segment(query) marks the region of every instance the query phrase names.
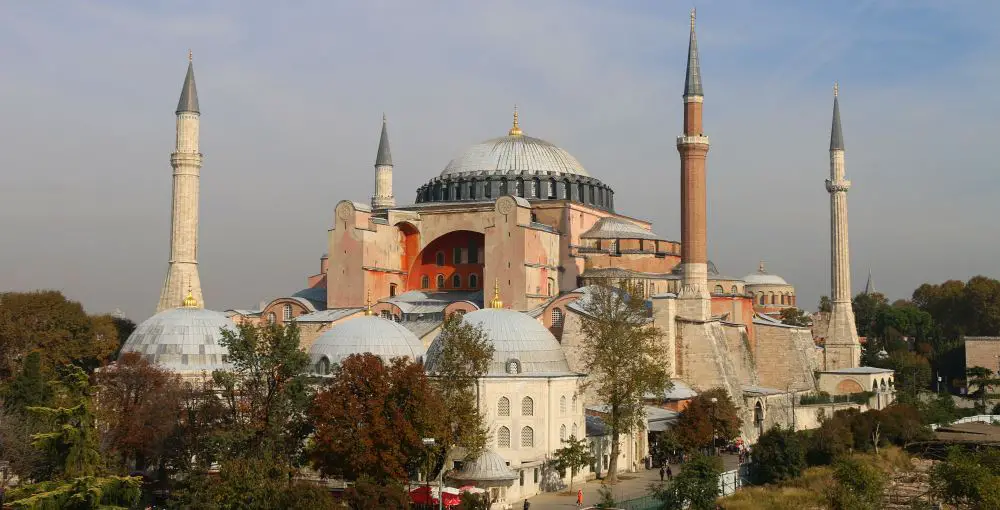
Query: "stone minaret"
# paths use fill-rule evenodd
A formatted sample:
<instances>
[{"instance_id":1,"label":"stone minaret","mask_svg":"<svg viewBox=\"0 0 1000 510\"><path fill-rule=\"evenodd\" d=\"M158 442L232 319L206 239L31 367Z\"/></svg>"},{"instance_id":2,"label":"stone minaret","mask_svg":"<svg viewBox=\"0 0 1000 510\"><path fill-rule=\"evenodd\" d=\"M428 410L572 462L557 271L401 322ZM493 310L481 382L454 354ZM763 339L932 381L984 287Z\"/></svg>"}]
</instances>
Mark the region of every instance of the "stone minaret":
<instances>
[{"instance_id":1,"label":"stone minaret","mask_svg":"<svg viewBox=\"0 0 1000 510\"><path fill-rule=\"evenodd\" d=\"M175 150L171 155L171 164L173 168L173 185L171 215L170 255L168 270L156 312L183 306L188 294L201 307L203 303L197 260L199 216L199 184L202 155L199 151L199 135L200 113L191 55L189 51L189 64L176 112L176 141Z\"/></svg>"},{"instance_id":2,"label":"stone minaret","mask_svg":"<svg viewBox=\"0 0 1000 510\"><path fill-rule=\"evenodd\" d=\"M375 165L375 192L372 198L371 203L373 209L387 209L395 206L395 202L392 189L392 178L393 166L390 149L387 128L387 119L383 114L381 134Z\"/></svg>"},{"instance_id":3,"label":"stone minaret","mask_svg":"<svg viewBox=\"0 0 1000 510\"><path fill-rule=\"evenodd\" d=\"M860 366L860 346L852 307L851 292L850 259L848 232L847 192L852 184L845 178L844 148L839 107L838 87L835 83L830 148L830 179L826 180L826 188L830 195L831 219L831 282L832 310L825 340L825 370L834 370Z\"/></svg>"},{"instance_id":4,"label":"stone minaret","mask_svg":"<svg viewBox=\"0 0 1000 510\"><path fill-rule=\"evenodd\" d=\"M682 317L698 320L706 320L710 318L711 303L707 285L707 266L706 191L706 157L709 150L709 139L704 135L702 126L703 92L695 30L695 10L691 9L690 34L684 96L684 130L682 136L677 137L676 145L680 155L681 193L681 228L683 285L680 295L679 312Z\"/></svg>"}]
</instances>

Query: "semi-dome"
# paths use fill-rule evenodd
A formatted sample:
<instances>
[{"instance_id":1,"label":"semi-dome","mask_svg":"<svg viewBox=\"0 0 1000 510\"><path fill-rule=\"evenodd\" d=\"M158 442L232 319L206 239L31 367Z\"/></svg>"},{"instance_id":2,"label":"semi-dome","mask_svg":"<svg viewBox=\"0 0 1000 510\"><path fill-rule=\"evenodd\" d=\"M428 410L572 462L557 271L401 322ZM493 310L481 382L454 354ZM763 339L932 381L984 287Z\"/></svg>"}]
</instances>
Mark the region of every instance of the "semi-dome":
<instances>
[{"instance_id":1,"label":"semi-dome","mask_svg":"<svg viewBox=\"0 0 1000 510\"><path fill-rule=\"evenodd\" d=\"M222 313L192 306L187 306L162 311L139 324L122 347L120 356L127 352L137 352L147 360L177 373L210 373L215 370L226 370L231 368L228 358L228 350L221 344L222 330L236 331L235 324Z\"/></svg>"},{"instance_id":2,"label":"semi-dome","mask_svg":"<svg viewBox=\"0 0 1000 510\"><path fill-rule=\"evenodd\" d=\"M763 261L761 262L757 272L746 275L743 279L746 285L790 285L783 278L777 275L766 272Z\"/></svg>"},{"instance_id":3,"label":"semi-dome","mask_svg":"<svg viewBox=\"0 0 1000 510\"><path fill-rule=\"evenodd\" d=\"M326 374L331 366L340 363L350 355L368 353L378 356L386 363L397 357L407 357L415 361L422 361L425 353L422 343L413 333L398 323L384 318L366 315L337 324L316 339L309 351L314 371L321 374Z\"/></svg>"},{"instance_id":4,"label":"semi-dome","mask_svg":"<svg viewBox=\"0 0 1000 510\"><path fill-rule=\"evenodd\" d=\"M464 314L463 321L474 326L480 326L495 349L494 355L488 370L488 375L554 375L571 373L565 354L555 337L537 320L523 313L507 309L497 308L488 308ZM427 351L427 370L434 373L437 359L443 347L442 335L439 334Z\"/></svg>"},{"instance_id":5,"label":"semi-dome","mask_svg":"<svg viewBox=\"0 0 1000 510\"><path fill-rule=\"evenodd\" d=\"M535 175L566 174L590 176L579 161L565 150L547 141L521 134L514 134L488 140L471 146L459 156L451 161L440 175L444 177L488 173L504 173L511 172Z\"/></svg>"}]
</instances>

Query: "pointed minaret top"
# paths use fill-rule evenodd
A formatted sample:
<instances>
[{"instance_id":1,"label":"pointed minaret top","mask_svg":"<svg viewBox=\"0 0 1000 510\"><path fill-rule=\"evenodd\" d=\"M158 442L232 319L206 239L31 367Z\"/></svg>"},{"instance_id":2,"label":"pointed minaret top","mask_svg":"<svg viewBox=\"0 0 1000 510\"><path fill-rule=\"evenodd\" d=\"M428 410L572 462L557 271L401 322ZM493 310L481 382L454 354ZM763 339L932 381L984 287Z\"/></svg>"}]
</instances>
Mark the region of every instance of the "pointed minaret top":
<instances>
[{"instance_id":1,"label":"pointed minaret top","mask_svg":"<svg viewBox=\"0 0 1000 510\"><path fill-rule=\"evenodd\" d=\"M834 88L834 97L833 114L830 144L830 150L844 150L844 147L839 106L839 85L835 81Z\"/></svg>"},{"instance_id":2,"label":"pointed minaret top","mask_svg":"<svg viewBox=\"0 0 1000 510\"><path fill-rule=\"evenodd\" d=\"M690 18L690 33L688 53L688 58L685 83L684 97L703 97L703 90L701 78L695 27L696 10L692 8Z\"/></svg>"},{"instance_id":3,"label":"pointed minaret top","mask_svg":"<svg viewBox=\"0 0 1000 510\"><path fill-rule=\"evenodd\" d=\"M176 112L178 114L185 112L200 113L199 104L193 68L192 53L189 49L189 63L186 75L182 89Z\"/></svg>"},{"instance_id":4,"label":"pointed minaret top","mask_svg":"<svg viewBox=\"0 0 1000 510\"><path fill-rule=\"evenodd\" d=\"M871 268L869 268L868 274L868 278L866 284L864 293L867 295L875 294L877 291L874 284Z\"/></svg>"},{"instance_id":5,"label":"pointed minaret top","mask_svg":"<svg viewBox=\"0 0 1000 510\"><path fill-rule=\"evenodd\" d=\"M511 136L521 136L523 133L519 126L517 105L515 103L513 113L513 127L509 130L508 135Z\"/></svg>"},{"instance_id":6,"label":"pointed minaret top","mask_svg":"<svg viewBox=\"0 0 1000 510\"><path fill-rule=\"evenodd\" d=\"M375 166L393 166L387 129L387 119L385 114L383 114L381 133L380 141L378 147Z\"/></svg>"}]
</instances>

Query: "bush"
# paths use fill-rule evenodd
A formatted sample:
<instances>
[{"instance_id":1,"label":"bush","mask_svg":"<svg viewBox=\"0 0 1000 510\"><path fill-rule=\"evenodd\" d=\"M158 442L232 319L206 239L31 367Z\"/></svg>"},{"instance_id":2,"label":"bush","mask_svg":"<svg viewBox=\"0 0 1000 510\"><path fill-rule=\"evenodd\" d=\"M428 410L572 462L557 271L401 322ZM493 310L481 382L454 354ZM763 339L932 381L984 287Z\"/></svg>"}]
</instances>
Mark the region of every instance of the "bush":
<instances>
[{"instance_id":1,"label":"bush","mask_svg":"<svg viewBox=\"0 0 1000 510\"><path fill-rule=\"evenodd\" d=\"M837 457L848 453L854 448L854 437L850 425L852 420L860 414L856 409L836 412L831 418L824 421L819 428L813 431L809 438L806 458L809 465L815 466L832 464Z\"/></svg>"},{"instance_id":2,"label":"bush","mask_svg":"<svg viewBox=\"0 0 1000 510\"><path fill-rule=\"evenodd\" d=\"M715 457L694 456L689 462L685 463L680 473L674 477L673 483L667 485L654 491L655 497L664 503L664 508L689 508L693 510L714 510L715 502L719 494L719 483L718 478L723 469L721 458Z\"/></svg>"},{"instance_id":3,"label":"bush","mask_svg":"<svg viewBox=\"0 0 1000 510\"><path fill-rule=\"evenodd\" d=\"M887 478L886 474L880 469L869 462L857 457L845 457L838 460L834 466L834 479L836 483L828 492L829 501L833 510L877 510L882 508L882 500Z\"/></svg>"},{"instance_id":4,"label":"bush","mask_svg":"<svg viewBox=\"0 0 1000 510\"><path fill-rule=\"evenodd\" d=\"M932 467L930 479L933 493L947 503L976 508L1000 508L1000 464L996 453L979 454L967 452L957 446L949 450L947 460Z\"/></svg>"},{"instance_id":5,"label":"bush","mask_svg":"<svg viewBox=\"0 0 1000 510\"><path fill-rule=\"evenodd\" d=\"M779 426L769 430L762 435L753 450L751 469L751 476L755 484L763 484L774 483L798 477L806 467L806 451L805 442L802 436L790 430L783 429Z\"/></svg>"},{"instance_id":6,"label":"bush","mask_svg":"<svg viewBox=\"0 0 1000 510\"><path fill-rule=\"evenodd\" d=\"M141 479L137 477L112 477L84 477L65 482L46 482L26 486L10 491L7 498L11 508L17 510L87 510L115 506L128 507L137 503L141 496Z\"/></svg>"}]
</instances>

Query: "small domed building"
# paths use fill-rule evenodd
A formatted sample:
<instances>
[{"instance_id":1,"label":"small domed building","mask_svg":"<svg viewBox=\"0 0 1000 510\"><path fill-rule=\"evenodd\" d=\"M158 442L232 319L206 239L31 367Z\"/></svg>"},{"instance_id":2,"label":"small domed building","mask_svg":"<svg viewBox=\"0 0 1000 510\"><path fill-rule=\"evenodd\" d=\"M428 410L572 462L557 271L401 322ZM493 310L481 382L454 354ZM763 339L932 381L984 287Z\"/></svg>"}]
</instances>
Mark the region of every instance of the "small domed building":
<instances>
[{"instance_id":1,"label":"small domed building","mask_svg":"<svg viewBox=\"0 0 1000 510\"><path fill-rule=\"evenodd\" d=\"M585 376L570 369L564 352L555 337L536 319L524 313L504 308L496 292L488 308L467 313L463 317L464 322L481 328L496 350L487 373L479 382L479 407L492 438L486 446L500 456L517 476L518 481L506 490L506 501L514 501L552 488L544 485L560 479L557 474L544 472L544 462L573 434L579 439L586 436L586 424L580 386ZM427 350L427 371L433 377L445 341L440 334ZM577 476L582 479L589 471L585 470Z\"/></svg>"},{"instance_id":2,"label":"small domed building","mask_svg":"<svg viewBox=\"0 0 1000 510\"><path fill-rule=\"evenodd\" d=\"M221 341L224 330L235 331L235 324L221 312L205 310L189 292L181 307L162 311L139 324L122 347L119 357L129 352L137 352L150 362L172 371L187 379L198 379L211 377L213 370L227 370L231 368L228 351Z\"/></svg>"},{"instance_id":3,"label":"small domed building","mask_svg":"<svg viewBox=\"0 0 1000 510\"><path fill-rule=\"evenodd\" d=\"M783 309L796 307L795 288L780 276L766 272L763 260L761 261L757 272L746 275L743 279L745 283L746 292L753 298L754 310L758 313L770 314L775 313L780 313Z\"/></svg>"},{"instance_id":4,"label":"small domed building","mask_svg":"<svg viewBox=\"0 0 1000 510\"><path fill-rule=\"evenodd\" d=\"M419 363L423 363L425 352L423 345L413 333L395 321L377 316L369 308L363 316L350 319L336 324L317 338L310 348L309 353L312 363L311 370L314 374L324 376L330 374L331 369L349 356L355 354L371 353L381 358L388 365L393 358L404 357Z\"/></svg>"}]
</instances>

